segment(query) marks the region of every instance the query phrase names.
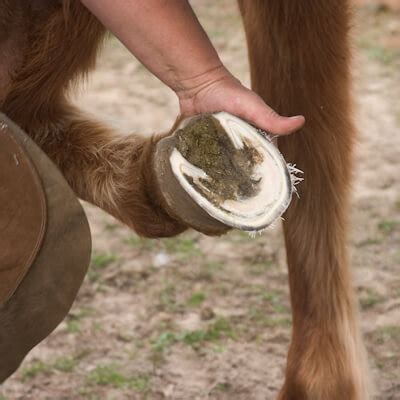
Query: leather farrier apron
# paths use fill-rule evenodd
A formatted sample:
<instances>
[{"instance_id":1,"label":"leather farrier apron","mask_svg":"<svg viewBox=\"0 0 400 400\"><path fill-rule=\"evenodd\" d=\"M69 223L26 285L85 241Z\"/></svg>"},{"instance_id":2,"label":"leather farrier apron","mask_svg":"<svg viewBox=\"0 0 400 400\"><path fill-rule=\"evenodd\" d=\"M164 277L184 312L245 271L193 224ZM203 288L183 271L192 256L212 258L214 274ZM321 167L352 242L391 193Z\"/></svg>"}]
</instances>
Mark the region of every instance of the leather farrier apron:
<instances>
[{"instance_id":1,"label":"leather farrier apron","mask_svg":"<svg viewBox=\"0 0 400 400\"><path fill-rule=\"evenodd\" d=\"M13 373L30 350L51 333L67 314L81 285L89 264L91 247L91 239L87 220L81 205L57 168L26 134L4 115L0 113L0 384Z\"/></svg>"}]
</instances>

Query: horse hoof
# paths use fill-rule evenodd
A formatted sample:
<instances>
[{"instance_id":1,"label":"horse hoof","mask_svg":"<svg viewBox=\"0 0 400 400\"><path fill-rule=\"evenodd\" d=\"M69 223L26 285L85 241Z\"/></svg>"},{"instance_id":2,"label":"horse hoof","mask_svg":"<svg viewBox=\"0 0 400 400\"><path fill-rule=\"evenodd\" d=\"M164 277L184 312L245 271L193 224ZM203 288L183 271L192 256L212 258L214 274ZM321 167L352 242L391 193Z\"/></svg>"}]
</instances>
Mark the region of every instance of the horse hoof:
<instances>
[{"instance_id":1,"label":"horse hoof","mask_svg":"<svg viewBox=\"0 0 400 400\"><path fill-rule=\"evenodd\" d=\"M293 175L295 171L300 172L287 164L269 136L242 120L225 112L213 114L205 114L183 120L171 136L166 137L158 143L154 159L157 179L162 195L170 213L196 230L209 234L221 234L232 228L253 232L262 231L280 217L290 204L295 182L298 178Z\"/></svg>"}]
</instances>

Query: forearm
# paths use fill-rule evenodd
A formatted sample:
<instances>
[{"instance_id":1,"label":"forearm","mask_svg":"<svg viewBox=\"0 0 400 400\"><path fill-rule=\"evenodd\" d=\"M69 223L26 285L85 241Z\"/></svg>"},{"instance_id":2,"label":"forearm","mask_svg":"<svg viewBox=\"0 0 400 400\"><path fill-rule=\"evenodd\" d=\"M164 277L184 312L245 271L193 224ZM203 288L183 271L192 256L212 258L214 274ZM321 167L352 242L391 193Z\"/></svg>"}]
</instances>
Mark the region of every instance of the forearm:
<instances>
[{"instance_id":1,"label":"forearm","mask_svg":"<svg viewBox=\"0 0 400 400\"><path fill-rule=\"evenodd\" d=\"M221 79L228 74L221 62L218 55L196 17L187 0L81 0L85 5L98 17L107 28L115 34L136 57L155 75L178 94L184 96L186 91L192 91L201 90L210 81Z\"/></svg>"},{"instance_id":2,"label":"forearm","mask_svg":"<svg viewBox=\"0 0 400 400\"><path fill-rule=\"evenodd\" d=\"M278 135L290 133L300 128L304 123L304 117L300 116L289 118L279 116L255 93L243 86L223 65L217 53L195 15L187 0L81 0L84 5L111 31L121 40L130 51L134 55L155 75L175 92L179 98L180 112L184 116L221 111L226 111L246 120L264 130Z\"/></svg>"}]
</instances>

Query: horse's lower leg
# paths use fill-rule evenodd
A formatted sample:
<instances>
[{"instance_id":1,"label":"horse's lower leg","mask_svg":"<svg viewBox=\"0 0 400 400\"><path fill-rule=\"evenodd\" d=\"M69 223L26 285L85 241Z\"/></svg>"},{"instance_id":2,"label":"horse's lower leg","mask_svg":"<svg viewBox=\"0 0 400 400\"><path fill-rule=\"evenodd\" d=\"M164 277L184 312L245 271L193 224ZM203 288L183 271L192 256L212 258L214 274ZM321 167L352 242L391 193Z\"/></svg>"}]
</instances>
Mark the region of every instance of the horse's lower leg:
<instances>
[{"instance_id":1,"label":"horse's lower leg","mask_svg":"<svg viewBox=\"0 0 400 400\"><path fill-rule=\"evenodd\" d=\"M149 138L138 135L125 136L119 135L100 123L89 119L73 107L63 101L48 106L42 105L41 113L33 118L28 114L13 113L14 109L6 100L3 110L22 127L48 155L60 169L77 196L98 206L130 226L140 235L148 237L172 236L185 230L185 225L170 216L163 206L162 201L152 168L155 146L159 138L154 136ZM18 105L18 99L14 99L13 106Z\"/></svg>"},{"instance_id":2,"label":"horse's lower leg","mask_svg":"<svg viewBox=\"0 0 400 400\"><path fill-rule=\"evenodd\" d=\"M348 200L354 130L351 119L348 30L349 26L349 3L345 0L324 2L308 1L295 2L288 0L277 1L243 0L240 4L247 34L253 87L269 104L282 114L292 115L303 114L306 118L306 125L301 132L280 140L279 144L287 160L294 163L305 172L305 180L299 187L300 198L295 200L285 216L285 233L293 315L293 335L287 363L286 381L280 396L281 400L367 400L368 394L364 350L359 333L346 247Z\"/></svg>"}]
</instances>

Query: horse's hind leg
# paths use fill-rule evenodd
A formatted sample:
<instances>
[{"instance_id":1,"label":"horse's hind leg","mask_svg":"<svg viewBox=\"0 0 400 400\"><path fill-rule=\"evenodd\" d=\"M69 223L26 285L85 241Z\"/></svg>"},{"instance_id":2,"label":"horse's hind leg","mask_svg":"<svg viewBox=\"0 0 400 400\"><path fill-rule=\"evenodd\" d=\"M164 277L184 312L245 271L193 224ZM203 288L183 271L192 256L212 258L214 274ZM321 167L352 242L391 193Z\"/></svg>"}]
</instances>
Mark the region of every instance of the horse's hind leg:
<instances>
[{"instance_id":1,"label":"horse's hind leg","mask_svg":"<svg viewBox=\"0 0 400 400\"><path fill-rule=\"evenodd\" d=\"M367 400L368 396L364 351L357 322L357 310L354 303L346 246L348 203L354 131L351 116L348 33L350 18L348 0L338 0L326 2L281 0L277 1L254 0L250 1L241 0L240 5L247 35L253 88L274 108L283 115L304 114L307 125L298 133L278 141L287 161L294 163L305 172L305 180L299 187L300 200L296 198L286 214L284 226L293 314L293 334L288 358L285 384L279 398L283 400Z\"/></svg>"}]
</instances>

